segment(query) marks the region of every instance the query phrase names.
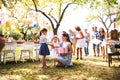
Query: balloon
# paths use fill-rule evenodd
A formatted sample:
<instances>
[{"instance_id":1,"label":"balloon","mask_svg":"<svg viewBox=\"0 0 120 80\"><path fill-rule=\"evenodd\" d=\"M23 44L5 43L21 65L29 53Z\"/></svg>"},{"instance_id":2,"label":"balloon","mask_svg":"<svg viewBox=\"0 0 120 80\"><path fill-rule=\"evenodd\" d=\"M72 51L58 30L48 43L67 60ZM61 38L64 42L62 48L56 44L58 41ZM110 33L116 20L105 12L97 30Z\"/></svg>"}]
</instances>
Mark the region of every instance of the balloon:
<instances>
[{"instance_id":1,"label":"balloon","mask_svg":"<svg viewBox=\"0 0 120 80\"><path fill-rule=\"evenodd\" d=\"M37 24L34 24L33 27L36 28L37 26Z\"/></svg>"},{"instance_id":2,"label":"balloon","mask_svg":"<svg viewBox=\"0 0 120 80\"><path fill-rule=\"evenodd\" d=\"M2 21L0 19L0 24L2 24Z\"/></svg>"},{"instance_id":3,"label":"balloon","mask_svg":"<svg viewBox=\"0 0 120 80\"><path fill-rule=\"evenodd\" d=\"M8 27L10 26L10 22L8 21L5 23L7 28Z\"/></svg>"}]
</instances>

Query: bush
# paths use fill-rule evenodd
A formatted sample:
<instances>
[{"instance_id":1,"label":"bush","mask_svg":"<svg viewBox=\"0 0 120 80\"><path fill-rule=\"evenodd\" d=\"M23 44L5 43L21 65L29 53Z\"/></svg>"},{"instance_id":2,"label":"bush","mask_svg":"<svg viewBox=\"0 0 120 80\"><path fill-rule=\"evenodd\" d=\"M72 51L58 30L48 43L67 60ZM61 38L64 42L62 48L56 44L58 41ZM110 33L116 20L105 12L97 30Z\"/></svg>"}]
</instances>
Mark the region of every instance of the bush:
<instances>
[{"instance_id":1,"label":"bush","mask_svg":"<svg viewBox=\"0 0 120 80\"><path fill-rule=\"evenodd\" d=\"M20 40L22 37L21 33L12 33L8 36L11 37L15 40Z\"/></svg>"},{"instance_id":2,"label":"bush","mask_svg":"<svg viewBox=\"0 0 120 80\"><path fill-rule=\"evenodd\" d=\"M27 37L28 40L33 40L33 34L28 34Z\"/></svg>"}]
</instances>

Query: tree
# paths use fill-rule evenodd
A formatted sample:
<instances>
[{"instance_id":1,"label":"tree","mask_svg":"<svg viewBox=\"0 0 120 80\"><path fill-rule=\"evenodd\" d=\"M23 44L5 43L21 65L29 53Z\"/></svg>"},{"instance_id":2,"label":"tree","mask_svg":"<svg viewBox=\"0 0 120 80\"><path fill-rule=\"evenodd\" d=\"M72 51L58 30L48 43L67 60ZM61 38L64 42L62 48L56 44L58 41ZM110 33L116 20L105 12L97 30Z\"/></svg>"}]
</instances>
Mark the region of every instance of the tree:
<instances>
[{"instance_id":1,"label":"tree","mask_svg":"<svg viewBox=\"0 0 120 80\"><path fill-rule=\"evenodd\" d=\"M57 19L51 14L53 10L53 8L51 8L49 13L47 14L43 11L37 8L39 7L37 7L38 1L34 0L32 0L34 4L35 10L36 12L40 12L41 13L50 21L53 31L54 35L56 35L59 27L64 16L67 9L70 5L74 3L74 2L67 3L65 7L64 8L63 10L62 8L63 2L64 1L60 0L56 3L58 7L58 19ZM50 0L48 1L53 1L50 3L54 5L56 1L52 0L54 1ZM55 25L54 23L55 21ZM53 4L53 2L54 2L54 3ZM62 11L61 12L61 10L62 10Z\"/></svg>"},{"instance_id":2,"label":"tree","mask_svg":"<svg viewBox=\"0 0 120 80\"><path fill-rule=\"evenodd\" d=\"M4 27L9 29L6 30L8 30L7 33L12 33L8 35L6 36L14 35L12 34L14 32L15 34L15 31L17 35L18 33L23 35L23 38L21 39L27 40L27 38L28 34L26 34L30 31L32 31L33 27L29 24L31 24L29 19L29 21L27 21L27 20L29 16L29 13L32 11L27 7L26 6L26 5L22 3L18 0L17 0L15 4L10 4L13 2L10 0L11 1L7 1L3 0L1 4L3 4L6 10L9 14L6 14L6 13L2 16L4 17L6 15L9 17L5 18L2 19L7 19L3 21L10 20L9 22L11 23L12 21L12 24L8 27ZM11 25L13 25L17 28L19 29L13 31L11 28ZM9 19L13 19L17 21L18 22L15 22ZM5 31L4 33L6 33ZM5 5L6 4L8 5ZM8 6L9 5L11 6Z\"/></svg>"},{"instance_id":3,"label":"tree","mask_svg":"<svg viewBox=\"0 0 120 80\"><path fill-rule=\"evenodd\" d=\"M17 2L17 0L1 0L1 2L0 3L4 5L5 7L9 8L13 8L14 6Z\"/></svg>"},{"instance_id":4,"label":"tree","mask_svg":"<svg viewBox=\"0 0 120 80\"><path fill-rule=\"evenodd\" d=\"M92 10L92 14L89 15L89 17L88 21L95 20L95 19L101 22L105 28L107 32L107 37L108 35L108 33L110 29L111 25L116 24L114 23L120 20L120 8L119 10L120 6L118 2L116 1L118 0L106 0L102 1L98 0L95 0L94 4L93 2L94 6L93 4L91 8ZM117 8L117 12L116 10Z\"/></svg>"},{"instance_id":5,"label":"tree","mask_svg":"<svg viewBox=\"0 0 120 80\"><path fill-rule=\"evenodd\" d=\"M31 8L32 5L34 5L34 10L37 12L39 12L45 16L49 21L52 27L54 35L55 34L57 34L58 29L67 11L67 7L68 9L70 5L73 4L78 4L82 5L87 3L89 1L87 0L40 0L42 1L36 0L25 0L27 1L21 0L16 0L17 2L20 1L22 3L23 3L28 6L29 3L31 5L29 7ZM43 10L47 7L49 7L50 8L48 12L46 12ZM6 3L9 3L4 0L3 1L4 4L7 8ZM12 3L11 0L8 2ZM55 6L52 6L53 5Z\"/></svg>"}]
</instances>

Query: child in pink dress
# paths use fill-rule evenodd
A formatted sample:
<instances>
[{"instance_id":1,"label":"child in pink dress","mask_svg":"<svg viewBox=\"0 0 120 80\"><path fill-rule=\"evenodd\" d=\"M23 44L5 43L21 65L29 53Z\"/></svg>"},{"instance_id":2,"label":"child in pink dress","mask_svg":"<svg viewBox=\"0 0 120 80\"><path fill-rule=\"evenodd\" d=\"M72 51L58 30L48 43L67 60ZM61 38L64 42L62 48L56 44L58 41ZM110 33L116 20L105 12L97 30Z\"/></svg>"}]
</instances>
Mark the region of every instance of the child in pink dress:
<instances>
[{"instance_id":1,"label":"child in pink dress","mask_svg":"<svg viewBox=\"0 0 120 80\"><path fill-rule=\"evenodd\" d=\"M58 55L56 49L57 48L61 47L60 46L60 42L59 38L55 35L52 39L52 45L51 43L52 49L52 57L54 60L54 66L56 66L56 59Z\"/></svg>"}]
</instances>

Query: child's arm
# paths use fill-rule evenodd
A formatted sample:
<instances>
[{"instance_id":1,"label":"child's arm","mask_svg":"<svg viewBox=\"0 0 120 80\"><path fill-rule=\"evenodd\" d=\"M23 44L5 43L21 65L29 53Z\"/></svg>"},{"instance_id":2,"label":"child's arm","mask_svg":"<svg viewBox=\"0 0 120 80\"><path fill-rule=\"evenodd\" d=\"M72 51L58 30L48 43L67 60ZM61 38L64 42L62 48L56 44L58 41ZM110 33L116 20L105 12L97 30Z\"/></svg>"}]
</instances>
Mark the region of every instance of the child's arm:
<instances>
[{"instance_id":1,"label":"child's arm","mask_svg":"<svg viewBox=\"0 0 120 80\"><path fill-rule=\"evenodd\" d=\"M50 42L46 43L52 47L54 47L53 43Z\"/></svg>"}]
</instances>

